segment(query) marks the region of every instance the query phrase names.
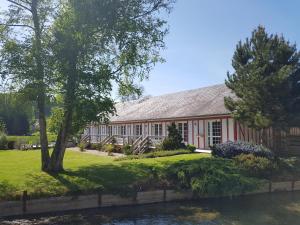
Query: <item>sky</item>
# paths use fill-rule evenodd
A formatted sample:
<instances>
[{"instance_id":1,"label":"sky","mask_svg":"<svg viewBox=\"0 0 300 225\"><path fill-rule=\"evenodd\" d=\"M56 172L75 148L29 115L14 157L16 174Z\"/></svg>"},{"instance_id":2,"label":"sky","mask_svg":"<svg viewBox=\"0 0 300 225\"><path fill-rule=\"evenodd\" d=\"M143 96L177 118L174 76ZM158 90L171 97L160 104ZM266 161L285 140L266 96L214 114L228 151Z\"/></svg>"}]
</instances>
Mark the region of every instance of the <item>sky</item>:
<instances>
[{"instance_id":1,"label":"sky","mask_svg":"<svg viewBox=\"0 0 300 225\"><path fill-rule=\"evenodd\" d=\"M149 80L142 83L145 89L144 95L150 95L154 96L169 93L223 83L226 78L227 71L232 71L231 61L237 42L250 36L252 31L259 25L265 26L267 32L281 34L292 43L300 43L300 0L177 0L171 13L168 18L169 28L169 33L165 39L166 47L161 53L166 62L162 64L157 64L150 74ZM0 0L0 7L5 5L6 0Z\"/></svg>"}]
</instances>

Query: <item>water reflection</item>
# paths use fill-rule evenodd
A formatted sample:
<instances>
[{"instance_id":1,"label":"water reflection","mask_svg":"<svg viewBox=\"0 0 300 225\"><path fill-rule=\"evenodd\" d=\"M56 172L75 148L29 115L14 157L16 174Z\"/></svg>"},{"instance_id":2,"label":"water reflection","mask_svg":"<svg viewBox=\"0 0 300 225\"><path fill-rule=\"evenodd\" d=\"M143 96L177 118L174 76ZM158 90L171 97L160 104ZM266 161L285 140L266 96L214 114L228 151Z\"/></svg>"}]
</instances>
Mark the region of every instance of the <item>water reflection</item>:
<instances>
[{"instance_id":1,"label":"water reflection","mask_svg":"<svg viewBox=\"0 0 300 225\"><path fill-rule=\"evenodd\" d=\"M29 217L25 219L6 220L0 221L0 225L73 225L77 224L84 225L94 225L98 224L111 225L291 225L300 225L300 192L296 193L281 193L269 195L263 195L242 197L234 199L223 199L205 200L190 202L172 203L151 205L135 207L129 207L102 209L85 210L62 214L44 215L36 217Z\"/></svg>"}]
</instances>

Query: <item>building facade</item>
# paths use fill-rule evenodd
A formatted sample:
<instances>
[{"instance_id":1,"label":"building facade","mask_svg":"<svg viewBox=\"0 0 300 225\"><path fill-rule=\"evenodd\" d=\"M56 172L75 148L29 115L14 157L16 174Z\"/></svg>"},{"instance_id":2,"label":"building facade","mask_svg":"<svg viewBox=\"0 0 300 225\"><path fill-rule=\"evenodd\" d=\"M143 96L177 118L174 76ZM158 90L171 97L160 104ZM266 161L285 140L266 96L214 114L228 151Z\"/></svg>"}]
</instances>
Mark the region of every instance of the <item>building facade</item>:
<instances>
[{"instance_id":1,"label":"building facade","mask_svg":"<svg viewBox=\"0 0 300 225\"><path fill-rule=\"evenodd\" d=\"M87 127L84 132L84 136L89 136L92 143L101 142L109 137L114 136L118 142L122 144L126 143L133 144L138 138L142 139L146 137L150 139L154 145L164 139L168 134L168 127L171 123L175 123L182 137L185 144L191 144L195 146L199 149L206 149L215 144L240 140L256 143L260 143L261 139L261 134L258 130L251 129L237 122L230 116L230 112L224 107L224 96L234 96L230 90L224 85L215 85L213 86L159 96L146 98L134 101L116 104L116 115L112 116L109 124L98 124L94 123ZM272 129L267 129L268 143L268 147L272 147ZM295 134L300 135L300 128L293 128Z\"/></svg>"}]
</instances>

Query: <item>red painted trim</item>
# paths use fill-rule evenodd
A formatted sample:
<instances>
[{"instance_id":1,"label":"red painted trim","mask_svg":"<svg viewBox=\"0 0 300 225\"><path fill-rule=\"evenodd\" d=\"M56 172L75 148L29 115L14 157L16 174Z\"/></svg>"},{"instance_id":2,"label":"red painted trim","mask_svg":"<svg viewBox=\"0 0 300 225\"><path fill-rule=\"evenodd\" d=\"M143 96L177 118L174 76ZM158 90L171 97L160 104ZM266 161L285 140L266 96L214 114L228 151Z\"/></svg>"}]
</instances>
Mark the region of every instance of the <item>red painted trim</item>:
<instances>
[{"instance_id":1,"label":"red painted trim","mask_svg":"<svg viewBox=\"0 0 300 225\"><path fill-rule=\"evenodd\" d=\"M223 122L221 118L221 143L223 143Z\"/></svg>"},{"instance_id":2,"label":"red painted trim","mask_svg":"<svg viewBox=\"0 0 300 225\"><path fill-rule=\"evenodd\" d=\"M192 141L193 145L195 145L194 142L194 121L192 119Z\"/></svg>"},{"instance_id":3,"label":"red painted trim","mask_svg":"<svg viewBox=\"0 0 300 225\"><path fill-rule=\"evenodd\" d=\"M234 121L234 141L237 141L237 123L238 122Z\"/></svg>"},{"instance_id":4,"label":"red painted trim","mask_svg":"<svg viewBox=\"0 0 300 225\"><path fill-rule=\"evenodd\" d=\"M227 129L227 141L229 141L229 120L227 117L226 121Z\"/></svg>"},{"instance_id":5,"label":"red painted trim","mask_svg":"<svg viewBox=\"0 0 300 225\"><path fill-rule=\"evenodd\" d=\"M198 123L197 130L197 136L198 148L200 148L200 143L199 130L199 120L197 120L197 125Z\"/></svg>"},{"instance_id":6,"label":"red painted trim","mask_svg":"<svg viewBox=\"0 0 300 225\"><path fill-rule=\"evenodd\" d=\"M203 120L203 129L204 133L203 131L204 141L204 150L206 146L206 127L205 120Z\"/></svg>"}]
</instances>

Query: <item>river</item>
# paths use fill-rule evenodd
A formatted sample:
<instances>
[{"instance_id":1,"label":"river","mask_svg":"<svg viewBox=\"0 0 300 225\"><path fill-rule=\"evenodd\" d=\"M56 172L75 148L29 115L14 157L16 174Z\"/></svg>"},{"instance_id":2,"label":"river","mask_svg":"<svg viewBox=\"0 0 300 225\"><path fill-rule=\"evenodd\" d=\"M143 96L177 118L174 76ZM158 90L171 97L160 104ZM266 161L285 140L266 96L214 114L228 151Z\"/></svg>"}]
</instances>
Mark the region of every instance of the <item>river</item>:
<instances>
[{"instance_id":1,"label":"river","mask_svg":"<svg viewBox=\"0 0 300 225\"><path fill-rule=\"evenodd\" d=\"M64 213L53 214L34 216L20 219L0 220L1 225L89 225L160 225L300 225L300 192L294 193L279 193L240 197L232 199L225 198L183 202L156 204L141 206L112 208L83 210Z\"/></svg>"}]
</instances>

